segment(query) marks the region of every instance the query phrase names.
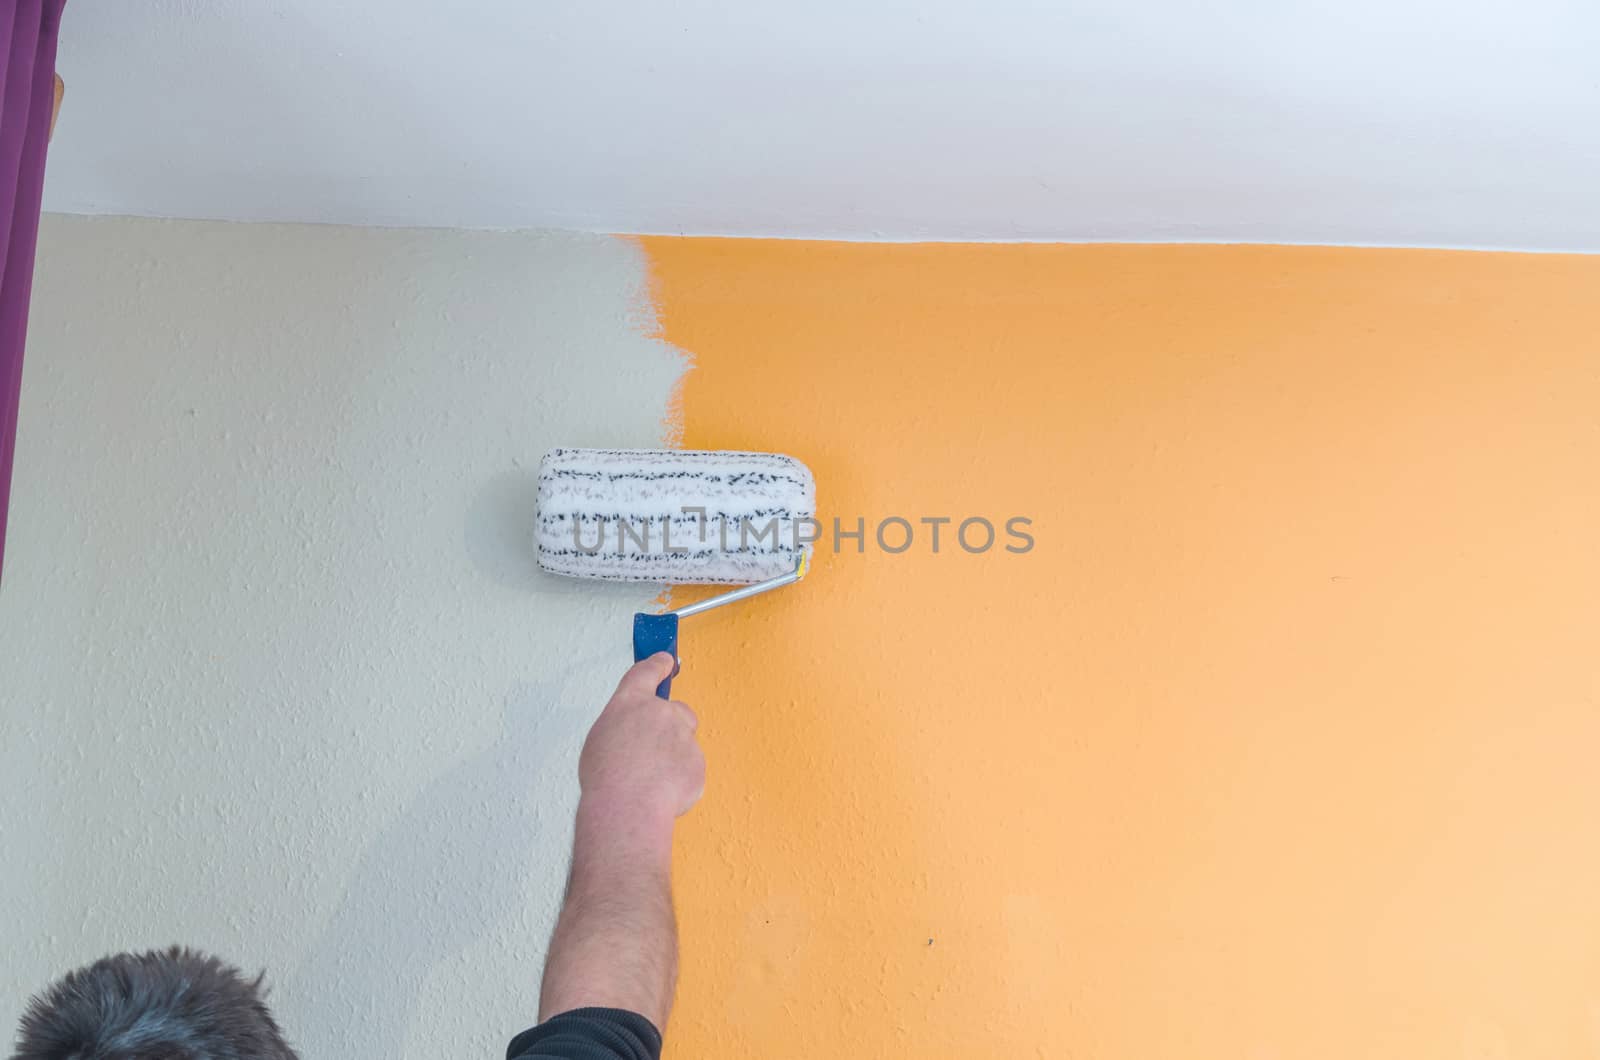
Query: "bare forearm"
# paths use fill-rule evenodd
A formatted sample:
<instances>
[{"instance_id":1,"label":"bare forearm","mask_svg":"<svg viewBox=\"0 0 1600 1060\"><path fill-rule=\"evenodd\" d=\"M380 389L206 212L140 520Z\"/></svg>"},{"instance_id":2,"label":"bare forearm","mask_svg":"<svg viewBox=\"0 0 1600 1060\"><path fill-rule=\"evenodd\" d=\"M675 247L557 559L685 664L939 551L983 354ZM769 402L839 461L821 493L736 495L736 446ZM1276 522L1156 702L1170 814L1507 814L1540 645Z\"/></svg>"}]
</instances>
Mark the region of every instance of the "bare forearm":
<instances>
[{"instance_id":1,"label":"bare forearm","mask_svg":"<svg viewBox=\"0 0 1600 1060\"><path fill-rule=\"evenodd\" d=\"M631 666L591 728L579 760L580 796L568 890L547 957L540 1004L540 1022L582 1008L622 1009L649 1020L658 1031L664 1031L673 998L677 972L677 938L670 883L672 834L675 820L698 800L705 781L705 762L694 736L697 720L685 703L657 698L658 686L677 671L673 655L662 651Z\"/></svg>"},{"instance_id":2,"label":"bare forearm","mask_svg":"<svg viewBox=\"0 0 1600 1060\"><path fill-rule=\"evenodd\" d=\"M578 810L572 870L565 901L551 943L541 991L540 1020L584 1006L618 1008L639 1013L663 1030L671 1007L677 972L677 939L670 884L671 817L639 812L636 807L585 797Z\"/></svg>"}]
</instances>

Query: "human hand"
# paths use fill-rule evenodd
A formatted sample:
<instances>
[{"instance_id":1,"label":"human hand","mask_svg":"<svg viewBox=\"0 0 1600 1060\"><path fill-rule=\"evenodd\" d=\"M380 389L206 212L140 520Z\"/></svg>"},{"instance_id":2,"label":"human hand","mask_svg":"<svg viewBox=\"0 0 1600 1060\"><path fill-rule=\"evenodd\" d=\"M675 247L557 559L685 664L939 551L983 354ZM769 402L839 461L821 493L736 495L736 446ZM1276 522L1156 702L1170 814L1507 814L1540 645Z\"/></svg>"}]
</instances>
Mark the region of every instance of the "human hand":
<instances>
[{"instance_id":1,"label":"human hand","mask_svg":"<svg viewBox=\"0 0 1600 1060\"><path fill-rule=\"evenodd\" d=\"M575 825L573 855L565 902L550 944L541 994L540 1020L585 1007L621 1008L642 1015L658 1029L664 1027L672 1004L677 965L676 929L670 888L673 821L696 802L703 788L705 763L695 738L696 717L684 703L656 698L655 689L675 671L674 657L663 651L630 667L588 734L579 762L580 797Z\"/></svg>"},{"instance_id":2,"label":"human hand","mask_svg":"<svg viewBox=\"0 0 1600 1060\"><path fill-rule=\"evenodd\" d=\"M632 665L587 735L579 764L579 777L583 801L613 814L639 815L646 821L669 821L692 807L704 790L705 760L696 740L697 717L685 703L658 699L654 689L672 674L677 664L671 655L662 651Z\"/></svg>"}]
</instances>

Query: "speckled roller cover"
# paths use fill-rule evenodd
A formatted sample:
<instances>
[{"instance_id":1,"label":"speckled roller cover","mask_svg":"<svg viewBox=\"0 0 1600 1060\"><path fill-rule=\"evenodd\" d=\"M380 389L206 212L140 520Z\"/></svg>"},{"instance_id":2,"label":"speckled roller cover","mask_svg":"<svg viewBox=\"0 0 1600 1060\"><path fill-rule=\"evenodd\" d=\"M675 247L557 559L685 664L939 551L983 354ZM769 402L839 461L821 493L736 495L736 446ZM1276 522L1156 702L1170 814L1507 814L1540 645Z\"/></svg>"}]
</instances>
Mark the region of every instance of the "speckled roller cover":
<instances>
[{"instance_id":1,"label":"speckled roller cover","mask_svg":"<svg viewBox=\"0 0 1600 1060\"><path fill-rule=\"evenodd\" d=\"M757 582L792 570L814 535L815 489L812 473L794 457L760 452L626 449L561 449L545 454L538 478L538 523L535 536L540 566L557 574L614 580L734 584Z\"/></svg>"}]
</instances>

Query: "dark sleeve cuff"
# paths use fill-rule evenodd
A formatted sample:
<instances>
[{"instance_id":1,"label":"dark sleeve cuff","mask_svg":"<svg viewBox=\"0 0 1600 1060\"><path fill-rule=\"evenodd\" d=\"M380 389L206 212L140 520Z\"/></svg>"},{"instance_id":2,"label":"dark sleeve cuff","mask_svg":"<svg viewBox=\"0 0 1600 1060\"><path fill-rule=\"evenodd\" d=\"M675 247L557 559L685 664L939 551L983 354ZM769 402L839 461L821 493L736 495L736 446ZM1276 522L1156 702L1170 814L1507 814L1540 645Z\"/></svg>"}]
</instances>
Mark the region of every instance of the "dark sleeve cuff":
<instances>
[{"instance_id":1,"label":"dark sleeve cuff","mask_svg":"<svg viewBox=\"0 0 1600 1060\"><path fill-rule=\"evenodd\" d=\"M662 1046L661 1034L648 1019L630 1011L607 1008L582 1008L560 1014L515 1037L507 1049L507 1060L659 1060Z\"/></svg>"}]
</instances>

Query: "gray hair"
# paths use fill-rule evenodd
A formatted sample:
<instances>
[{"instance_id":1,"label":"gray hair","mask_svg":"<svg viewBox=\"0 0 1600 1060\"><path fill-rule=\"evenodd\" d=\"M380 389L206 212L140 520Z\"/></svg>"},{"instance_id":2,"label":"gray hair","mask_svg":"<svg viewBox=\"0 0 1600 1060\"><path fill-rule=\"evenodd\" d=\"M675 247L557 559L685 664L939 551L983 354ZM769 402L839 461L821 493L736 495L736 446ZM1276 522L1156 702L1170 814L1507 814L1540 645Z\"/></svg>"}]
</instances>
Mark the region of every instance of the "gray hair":
<instances>
[{"instance_id":1,"label":"gray hair","mask_svg":"<svg viewBox=\"0 0 1600 1060\"><path fill-rule=\"evenodd\" d=\"M14 1060L297 1060L263 1001L262 976L247 980L237 969L212 956L175 946L168 950L110 956L66 975L32 1000L21 1022Z\"/></svg>"}]
</instances>

